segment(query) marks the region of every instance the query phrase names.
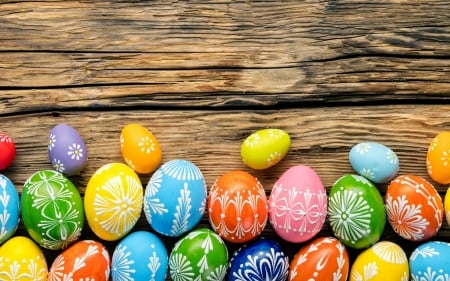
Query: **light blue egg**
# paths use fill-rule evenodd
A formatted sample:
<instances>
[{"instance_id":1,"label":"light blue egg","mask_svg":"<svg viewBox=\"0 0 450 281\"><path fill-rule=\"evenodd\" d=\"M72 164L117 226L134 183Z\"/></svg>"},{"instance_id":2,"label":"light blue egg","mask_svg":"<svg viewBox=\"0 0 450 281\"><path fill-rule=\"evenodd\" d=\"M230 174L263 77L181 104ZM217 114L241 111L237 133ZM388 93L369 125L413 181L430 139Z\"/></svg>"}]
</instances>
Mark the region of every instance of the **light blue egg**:
<instances>
[{"instance_id":1,"label":"light blue egg","mask_svg":"<svg viewBox=\"0 0 450 281\"><path fill-rule=\"evenodd\" d=\"M15 232L18 226L20 218L20 201L18 192L11 180L5 176L0 174L0 244L4 242L10 238Z\"/></svg>"},{"instance_id":2,"label":"light blue egg","mask_svg":"<svg viewBox=\"0 0 450 281\"><path fill-rule=\"evenodd\" d=\"M205 207L207 194L206 185L201 171L192 163L188 161L180 159L175 159L164 164L154 173L150 179L145 191L144 202L144 211L146 219L154 230L163 235L174 237L182 235L195 227L201 219L205 211Z\"/></svg>"},{"instance_id":3,"label":"light blue egg","mask_svg":"<svg viewBox=\"0 0 450 281\"><path fill-rule=\"evenodd\" d=\"M399 169L399 160L395 152L391 149L382 144L374 142L361 142L352 147L349 153L349 161L356 173L376 183L387 183L395 177Z\"/></svg>"},{"instance_id":4,"label":"light blue egg","mask_svg":"<svg viewBox=\"0 0 450 281\"><path fill-rule=\"evenodd\" d=\"M426 280L434 281L435 280L450 280L450 243L437 241L432 241L421 244L411 253L409 261L411 277L413 281Z\"/></svg>"},{"instance_id":5,"label":"light blue egg","mask_svg":"<svg viewBox=\"0 0 450 281\"><path fill-rule=\"evenodd\" d=\"M128 280L133 280L137 281L142 280L149 280L160 281L165 280L168 266L168 253L162 241L154 234L147 231L137 231L129 234L117 244L112 256L111 267L111 276L113 281Z\"/></svg>"}]
</instances>

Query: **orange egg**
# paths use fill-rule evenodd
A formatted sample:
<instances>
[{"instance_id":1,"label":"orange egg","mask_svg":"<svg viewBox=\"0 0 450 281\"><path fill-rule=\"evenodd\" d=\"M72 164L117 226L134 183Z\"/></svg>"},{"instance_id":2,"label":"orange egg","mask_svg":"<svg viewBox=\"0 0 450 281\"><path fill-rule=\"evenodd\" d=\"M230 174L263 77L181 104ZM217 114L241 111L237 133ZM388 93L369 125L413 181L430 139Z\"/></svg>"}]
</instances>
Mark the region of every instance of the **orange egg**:
<instances>
[{"instance_id":1,"label":"orange egg","mask_svg":"<svg viewBox=\"0 0 450 281\"><path fill-rule=\"evenodd\" d=\"M441 184L450 184L450 131L446 131L438 134L431 142L428 149L426 160L426 164L428 173L433 180Z\"/></svg>"},{"instance_id":2,"label":"orange egg","mask_svg":"<svg viewBox=\"0 0 450 281\"><path fill-rule=\"evenodd\" d=\"M343 281L347 280L350 267L348 253L345 246L340 241L333 237L321 237L315 239L304 246L300 250L294 257L294 259L290 262L289 275L289 281L295 281L320 280L328 280Z\"/></svg>"},{"instance_id":3,"label":"orange egg","mask_svg":"<svg viewBox=\"0 0 450 281\"><path fill-rule=\"evenodd\" d=\"M161 163L162 155L160 146L155 136L151 132L141 125L137 124L127 124L122 130L120 137L120 144L122 156L125 162L136 172L142 174L147 174L156 170Z\"/></svg>"},{"instance_id":4,"label":"orange egg","mask_svg":"<svg viewBox=\"0 0 450 281\"><path fill-rule=\"evenodd\" d=\"M209 220L214 230L224 239L230 242L239 243L247 242L259 235L266 225L268 214L268 206L267 199L264 188L261 184L255 177L248 173L243 171L231 171L218 178L211 188L207 198Z\"/></svg>"},{"instance_id":5,"label":"orange egg","mask_svg":"<svg viewBox=\"0 0 450 281\"><path fill-rule=\"evenodd\" d=\"M395 178L389 185L386 191L385 200L385 206L388 220L395 232L405 239L412 241L422 241L433 237L439 230L443 222L444 210L442 199L433 185L420 176L410 175L402 175Z\"/></svg>"}]
</instances>

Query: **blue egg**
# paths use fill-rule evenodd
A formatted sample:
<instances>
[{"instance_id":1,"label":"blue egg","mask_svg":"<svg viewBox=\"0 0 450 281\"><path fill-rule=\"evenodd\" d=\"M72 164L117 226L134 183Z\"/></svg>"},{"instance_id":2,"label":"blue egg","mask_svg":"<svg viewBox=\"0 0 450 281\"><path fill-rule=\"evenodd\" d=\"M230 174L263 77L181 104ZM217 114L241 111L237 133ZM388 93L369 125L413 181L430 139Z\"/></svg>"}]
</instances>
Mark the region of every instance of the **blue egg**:
<instances>
[{"instance_id":1,"label":"blue egg","mask_svg":"<svg viewBox=\"0 0 450 281\"><path fill-rule=\"evenodd\" d=\"M450 280L450 243L437 241L429 241L431 242L426 242L417 247L411 254L409 259L410 271L412 280Z\"/></svg>"},{"instance_id":2,"label":"blue egg","mask_svg":"<svg viewBox=\"0 0 450 281\"><path fill-rule=\"evenodd\" d=\"M262 280L285 281L288 275L289 265L288 258L282 250L280 246L277 242L270 239L261 239L243 246L236 251L230 261L227 276L227 281L242 280L248 280L257 281Z\"/></svg>"},{"instance_id":3,"label":"blue egg","mask_svg":"<svg viewBox=\"0 0 450 281\"><path fill-rule=\"evenodd\" d=\"M189 231L195 227L201 219L205 211L207 192L205 181L200 169L192 163L188 161L180 159L175 159L164 164L153 174L149 181L145 191L144 202L144 211L146 219L154 230L163 235L173 237L179 236Z\"/></svg>"},{"instance_id":4,"label":"blue egg","mask_svg":"<svg viewBox=\"0 0 450 281\"><path fill-rule=\"evenodd\" d=\"M10 238L15 232L18 226L20 218L20 201L18 192L11 180L5 176L0 174L0 244L4 242Z\"/></svg>"},{"instance_id":5,"label":"blue egg","mask_svg":"<svg viewBox=\"0 0 450 281\"><path fill-rule=\"evenodd\" d=\"M168 266L168 253L162 241L154 234L147 231L137 231L129 234L117 244L112 256L111 267L111 276L113 281L126 280L155 280L153 281L165 280Z\"/></svg>"},{"instance_id":6,"label":"blue egg","mask_svg":"<svg viewBox=\"0 0 450 281\"><path fill-rule=\"evenodd\" d=\"M349 161L354 170L360 175L376 183L384 183L388 182L394 178L398 172L399 168L399 159L394 151L382 144L374 142L361 142L352 147L349 153Z\"/></svg>"}]
</instances>

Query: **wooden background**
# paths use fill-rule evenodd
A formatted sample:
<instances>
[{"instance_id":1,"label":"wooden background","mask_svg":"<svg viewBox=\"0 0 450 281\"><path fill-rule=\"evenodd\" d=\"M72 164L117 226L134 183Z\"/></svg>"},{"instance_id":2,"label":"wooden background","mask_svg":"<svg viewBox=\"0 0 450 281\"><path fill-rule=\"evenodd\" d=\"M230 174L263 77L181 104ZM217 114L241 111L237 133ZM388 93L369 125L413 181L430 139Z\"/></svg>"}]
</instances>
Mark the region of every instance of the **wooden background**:
<instances>
[{"instance_id":1,"label":"wooden background","mask_svg":"<svg viewBox=\"0 0 450 281\"><path fill-rule=\"evenodd\" d=\"M47 153L48 133L57 123L67 123L79 131L88 146L89 161L81 176L70 177L82 193L90 177L96 169L109 162L123 162L119 148L119 134L124 125L135 122L145 125L161 143L164 162L177 158L187 159L200 167L209 188L216 178L228 171L238 169L247 171L258 177L269 194L276 179L288 168L297 164L305 164L315 169L328 189L342 175L353 172L348 161L350 147L361 141L377 141L393 149L400 158L400 174L412 173L430 180L425 167L426 151L431 140L438 132L450 129L450 6L447 0L313 1L223 1L0 1L0 130L13 138L17 147L17 157L13 165L2 173L11 179L20 191L27 178L36 171L51 168ZM240 143L255 130L269 127L285 129L292 138L291 150L283 161L269 170L255 171L245 166L240 159ZM408 254L419 244L406 241L394 233L387 224L382 239L398 242ZM279 240L291 258L303 244L290 244L280 240L268 224L262 235ZM450 241L450 226L445 222L435 239ZM151 230L143 215L135 229ZM81 239L96 238L87 225ZM49 266L58 252L45 250ZM162 237L169 251L176 240ZM434 183L443 198L448 187ZM320 235L332 235L327 221ZM145 187L151 175L140 175ZM16 235L27 235L21 223ZM105 242L112 254L116 242ZM199 226L209 226L206 216ZM239 245L229 245L230 254ZM386 185L378 185L381 191L385 191ZM352 258L359 252L350 250Z\"/></svg>"}]
</instances>

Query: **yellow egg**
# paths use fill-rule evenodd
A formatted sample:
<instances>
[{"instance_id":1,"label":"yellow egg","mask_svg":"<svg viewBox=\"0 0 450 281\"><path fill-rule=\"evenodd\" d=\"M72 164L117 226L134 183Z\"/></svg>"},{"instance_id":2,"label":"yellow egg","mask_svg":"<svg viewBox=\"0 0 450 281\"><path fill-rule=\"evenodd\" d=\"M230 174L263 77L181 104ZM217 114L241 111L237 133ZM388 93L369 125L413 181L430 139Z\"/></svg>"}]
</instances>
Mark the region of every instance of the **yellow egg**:
<instances>
[{"instance_id":1,"label":"yellow egg","mask_svg":"<svg viewBox=\"0 0 450 281\"><path fill-rule=\"evenodd\" d=\"M140 216L143 205L143 188L140 179L132 169L126 165L121 163L112 163L104 165L93 174L88 183L85 191L84 202L85 214L87 222L94 233L100 238L104 240L111 241L117 240L123 237L134 227Z\"/></svg>"},{"instance_id":2,"label":"yellow egg","mask_svg":"<svg viewBox=\"0 0 450 281\"><path fill-rule=\"evenodd\" d=\"M48 269L45 257L41 250L30 238L23 236L16 236L6 241L0 248L0 280L5 281L19 280L24 281L30 280L31 281L42 281L47 280Z\"/></svg>"},{"instance_id":3,"label":"yellow egg","mask_svg":"<svg viewBox=\"0 0 450 281\"><path fill-rule=\"evenodd\" d=\"M427 171L429 175L432 179L438 183L443 184L449 184L450 182L450 131L439 132L431 142L428 148L426 159L426 163Z\"/></svg>"},{"instance_id":4,"label":"yellow egg","mask_svg":"<svg viewBox=\"0 0 450 281\"><path fill-rule=\"evenodd\" d=\"M349 281L356 281L363 280L378 281L394 280L405 281L409 281L409 266L407 257L402 248L393 242L386 241L382 241L375 244L371 247L360 253L355 260L351 268Z\"/></svg>"},{"instance_id":5,"label":"yellow egg","mask_svg":"<svg viewBox=\"0 0 450 281\"><path fill-rule=\"evenodd\" d=\"M445 194L444 203L444 207L446 220L449 225L450 225L450 187Z\"/></svg>"},{"instance_id":6,"label":"yellow egg","mask_svg":"<svg viewBox=\"0 0 450 281\"><path fill-rule=\"evenodd\" d=\"M161 162L162 154L160 146L155 136L146 128L138 124L128 124L122 129L120 137L120 144L122 156L125 162L136 172L142 174L147 174L156 170Z\"/></svg>"}]
</instances>

